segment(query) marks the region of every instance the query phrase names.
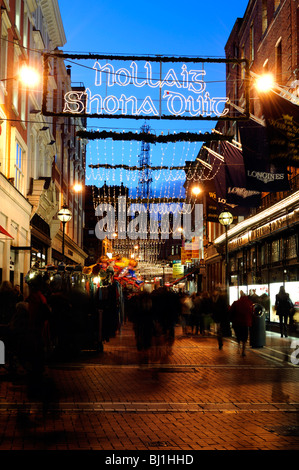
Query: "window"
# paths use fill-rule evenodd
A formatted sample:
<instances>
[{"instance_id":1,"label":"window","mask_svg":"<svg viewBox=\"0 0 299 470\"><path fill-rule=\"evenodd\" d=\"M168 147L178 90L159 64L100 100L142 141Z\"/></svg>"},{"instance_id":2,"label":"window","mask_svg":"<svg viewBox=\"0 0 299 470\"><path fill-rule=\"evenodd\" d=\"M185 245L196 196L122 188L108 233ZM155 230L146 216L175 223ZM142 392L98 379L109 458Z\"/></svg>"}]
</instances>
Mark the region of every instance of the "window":
<instances>
[{"instance_id":1,"label":"window","mask_svg":"<svg viewBox=\"0 0 299 470\"><path fill-rule=\"evenodd\" d=\"M16 111L18 111L19 90L19 81L17 80L13 80L13 92L12 103L15 110ZM17 46L15 46L14 49L14 70L18 70L19 64L19 56L21 53L20 48Z\"/></svg>"},{"instance_id":2,"label":"window","mask_svg":"<svg viewBox=\"0 0 299 470\"><path fill-rule=\"evenodd\" d=\"M4 79L7 78L7 55L8 39L8 35L7 30L5 27L4 23L2 21L2 26L1 47L0 68L0 79ZM5 83L4 81L4 85L5 87Z\"/></svg>"},{"instance_id":3,"label":"window","mask_svg":"<svg viewBox=\"0 0 299 470\"><path fill-rule=\"evenodd\" d=\"M267 12L267 0L262 0L262 33L264 34L266 30L268 25Z\"/></svg>"},{"instance_id":4,"label":"window","mask_svg":"<svg viewBox=\"0 0 299 470\"><path fill-rule=\"evenodd\" d=\"M243 61L241 64L241 79L245 79L245 64ZM245 59L245 48L246 47L242 46L241 53L241 59Z\"/></svg>"},{"instance_id":5,"label":"window","mask_svg":"<svg viewBox=\"0 0 299 470\"><path fill-rule=\"evenodd\" d=\"M272 248L271 246L272 256L272 262L278 262L280 259L280 240L276 240L272 242Z\"/></svg>"},{"instance_id":6,"label":"window","mask_svg":"<svg viewBox=\"0 0 299 470\"><path fill-rule=\"evenodd\" d=\"M28 46L28 18L27 14L24 14L23 34L23 44L24 48L27 48Z\"/></svg>"},{"instance_id":7,"label":"window","mask_svg":"<svg viewBox=\"0 0 299 470\"><path fill-rule=\"evenodd\" d=\"M250 60L251 62L254 61L254 28L253 23L250 27Z\"/></svg>"},{"instance_id":8,"label":"window","mask_svg":"<svg viewBox=\"0 0 299 470\"><path fill-rule=\"evenodd\" d=\"M26 113L26 99L27 93L26 95L26 90L23 89L21 92L21 120L25 122L24 123L25 125Z\"/></svg>"},{"instance_id":9,"label":"window","mask_svg":"<svg viewBox=\"0 0 299 470\"><path fill-rule=\"evenodd\" d=\"M22 170L23 164L24 155L22 154L24 153L22 148L18 142L16 144L16 153L15 174L15 187L20 191L22 191L23 185L23 181L24 175Z\"/></svg>"},{"instance_id":10,"label":"window","mask_svg":"<svg viewBox=\"0 0 299 470\"><path fill-rule=\"evenodd\" d=\"M291 235L286 241L286 258L289 259L296 258L297 254L296 237L295 235Z\"/></svg>"},{"instance_id":11,"label":"window","mask_svg":"<svg viewBox=\"0 0 299 470\"><path fill-rule=\"evenodd\" d=\"M15 14L15 24L19 32L20 32L21 18L21 0L16 0L15 9L16 7Z\"/></svg>"},{"instance_id":12,"label":"window","mask_svg":"<svg viewBox=\"0 0 299 470\"><path fill-rule=\"evenodd\" d=\"M275 50L275 64L276 82L279 84L283 83L282 82L282 43L281 39L277 42Z\"/></svg>"}]
</instances>

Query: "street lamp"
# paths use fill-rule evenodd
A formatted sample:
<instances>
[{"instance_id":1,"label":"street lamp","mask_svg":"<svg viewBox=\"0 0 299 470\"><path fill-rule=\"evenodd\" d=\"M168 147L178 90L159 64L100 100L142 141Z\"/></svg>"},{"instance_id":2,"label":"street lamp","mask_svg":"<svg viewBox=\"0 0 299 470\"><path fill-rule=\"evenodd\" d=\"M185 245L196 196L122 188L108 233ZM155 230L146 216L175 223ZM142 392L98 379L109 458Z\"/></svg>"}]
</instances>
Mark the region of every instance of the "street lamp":
<instances>
[{"instance_id":1,"label":"street lamp","mask_svg":"<svg viewBox=\"0 0 299 470\"><path fill-rule=\"evenodd\" d=\"M273 75L268 73L269 74L264 74L256 78L256 87L258 91L263 92L267 92L271 90L274 86L275 85Z\"/></svg>"},{"instance_id":2,"label":"street lamp","mask_svg":"<svg viewBox=\"0 0 299 470\"><path fill-rule=\"evenodd\" d=\"M229 286L228 269L228 235L227 233L229 225L233 222L233 216L229 211L225 211L219 214L219 221L225 228L225 278L227 297L228 295Z\"/></svg>"},{"instance_id":3,"label":"street lamp","mask_svg":"<svg viewBox=\"0 0 299 470\"><path fill-rule=\"evenodd\" d=\"M33 68L29 66L25 65L20 69L19 75L20 81L26 86L34 87L38 84L40 80L40 76L38 72Z\"/></svg>"},{"instance_id":4,"label":"street lamp","mask_svg":"<svg viewBox=\"0 0 299 470\"><path fill-rule=\"evenodd\" d=\"M198 186L194 186L193 185L192 190L193 195L197 197L202 191L200 187Z\"/></svg>"},{"instance_id":5,"label":"street lamp","mask_svg":"<svg viewBox=\"0 0 299 470\"><path fill-rule=\"evenodd\" d=\"M70 221L72 217L72 214L70 210L67 205L63 205L57 215L58 219L62 222L63 226L62 248L63 261L64 259L64 254L65 236L65 227L66 223Z\"/></svg>"},{"instance_id":6,"label":"street lamp","mask_svg":"<svg viewBox=\"0 0 299 470\"><path fill-rule=\"evenodd\" d=\"M23 86L27 87L34 88L37 86L40 81L40 75L38 71L31 67L27 65L23 65L16 76L9 78L4 78L0 79L1 82L5 82L11 80L16 80L23 84Z\"/></svg>"}]
</instances>

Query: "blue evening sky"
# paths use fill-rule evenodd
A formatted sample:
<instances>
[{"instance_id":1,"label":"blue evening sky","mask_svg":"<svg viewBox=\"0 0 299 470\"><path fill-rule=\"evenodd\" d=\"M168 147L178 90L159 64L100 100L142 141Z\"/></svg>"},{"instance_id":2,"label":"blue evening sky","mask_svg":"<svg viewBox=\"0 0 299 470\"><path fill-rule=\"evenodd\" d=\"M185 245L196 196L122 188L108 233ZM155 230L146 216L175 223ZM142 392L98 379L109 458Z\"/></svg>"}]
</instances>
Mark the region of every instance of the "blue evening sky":
<instances>
[{"instance_id":1,"label":"blue evening sky","mask_svg":"<svg viewBox=\"0 0 299 470\"><path fill-rule=\"evenodd\" d=\"M190 0L186 2L153 0L148 2L131 0L96 1L88 0L58 0L67 41L63 48L64 52L136 55L188 56L216 58L224 58L224 47L237 17L243 17L249 0L212 1ZM140 143L134 141L119 143L109 140L91 141L87 148L86 177L86 184L104 185L104 181L111 185L118 184L122 181L134 195L138 181L138 173L121 170L90 169L88 165L107 163L137 165L140 152ZM154 133L193 132L210 132L214 123L206 121L176 121L116 119L94 119L88 118L88 130L139 131L141 126L146 122ZM185 143L158 144L151 146L150 155L151 165L184 165L185 161L195 160L202 143ZM152 196L157 197L183 196L184 192L182 185L185 180L185 173L181 171L166 171L152 171ZM211 96L225 96L225 81L224 66L215 63L209 70L207 66L205 80ZM87 69L72 64L72 79L76 82L83 82L86 87L92 87L91 79ZM117 67L129 67L125 63ZM95 75L93 71L92 82Z\"/></svg>"}]
</instances>

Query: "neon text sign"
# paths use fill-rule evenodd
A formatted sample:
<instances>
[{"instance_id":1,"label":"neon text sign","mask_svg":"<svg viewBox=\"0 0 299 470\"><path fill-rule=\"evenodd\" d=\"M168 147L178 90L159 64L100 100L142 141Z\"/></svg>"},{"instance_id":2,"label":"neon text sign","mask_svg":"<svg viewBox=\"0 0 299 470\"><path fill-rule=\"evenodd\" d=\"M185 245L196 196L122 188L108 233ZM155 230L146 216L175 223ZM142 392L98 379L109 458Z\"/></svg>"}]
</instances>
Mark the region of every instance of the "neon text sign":
<instances>
[{"instance_id":1,"label":"neon text sign","mask_svg":"<svg viewBox=\"0 0 299 470\"><path fill-rule=\"evenodd\" d=\"M213 96L204 78L209 77L207 72L203 67L203 62L227 62L225 59L221 60L185 58L180 60L176 58L134 58L124 57L120 59L130 61L129 65L124 66L122 61L120 66L110 63L114 60L120 62L119 56L109 57L109 63L103 55L101 59L97 57L89 69L93 71L93 85L82 89L71 89L64 94L64 100L59 111L50 114L46 108L47 102L45 95L43 101L43 110L45 114L76 115L91 117L119 117L163 119L222 119L229 118L228 98L221 96ZM162 73L162 66L165 61L172 64ZM198 62L202 62L202 66L193 65ZM86 59L91 59L91 56L82 56ZM143 60L143 65L137 61ZM59 58L66 56L62 54Z\"/></svg>"}]
</instances>

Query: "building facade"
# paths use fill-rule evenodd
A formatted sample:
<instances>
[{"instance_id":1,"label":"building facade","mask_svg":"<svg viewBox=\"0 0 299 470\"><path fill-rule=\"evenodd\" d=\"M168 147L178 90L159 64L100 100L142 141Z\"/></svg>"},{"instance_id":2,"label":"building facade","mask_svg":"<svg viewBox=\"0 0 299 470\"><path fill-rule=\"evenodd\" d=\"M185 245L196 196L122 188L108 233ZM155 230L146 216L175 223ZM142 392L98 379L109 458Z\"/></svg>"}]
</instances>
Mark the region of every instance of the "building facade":
<instances>
[{"instance_id":1,"label":"building facade","mask_svg":"<svg viewBox=\"0 0 299 470\"><path fill-rule=\"evenodd\" d=\"M227 231L229 259L230 303L238 298L241 290L249 294L255 294L265 300L268 319L274 322L278 321L274 308L275 298L280 286L284 285L295 305L299 300L299 254L298 239L299 205L298 164L293 168L290 164L287 169L290 188L282 190L261 191L261 200L258 207L251 208L247 216L238 218L238 222L231 225ZM225 47L226 58L247 58L249 63L250 83L250 121L258 125L264 122L264 112L259 95L254 86L255 79L265 73L271 73L274 78L276 94L282 96L286 103L292 103L295 113L290 117L295 120L298 115L299 98L298 75L298 53L299 49L298 36L299 6L297 1L287 0L249 1L243 19L238 17ZM220 234L221 226L216 223L211 226L208 235L209 241L206 252L206 274L209 288L217 271L219 280L219 266L223 266L226 237L224 233ZM227 66L227 97L238 103L241 109L245 107L244 72L241 67ZM241 143L240 126L237 121L218 123L217 128L220 132L232 135L237 143ZM260 143L256 135L256 147ZM224 278L221 270L222 284Z\"/></svg>"},{"instance_id":2,"label":"building facade","mask_svg":"<svg viewBox=\"0 0 299 470\"><path fill-rule=\"evenodd\" d=\"M75 137L76 129L82 125L82 121L70 121L62 123L58 119L42 115L42 98L43 52L54 51L65 44L66 40L57 0L1 0L0 32L1 36L0 67L0 183L0 224L2 233L0 237L0 281L9 280L24 287L24 277L32 266L44 267L48 264L57 263L61 260L61 225L57 218L58 211L64 203L69 204L73 214L72 221L67 225L66 244L70 262L83 264L87 254L83 251L82 229L84 221L84 195L72 193L71 184L77 182L84 182L85 168L85 144ZM71 89L71 79L64 64L60 65L59 72L53 58L50 65L50 90L54 108L56 93L63 87ZM39 73L40 81L36 86L22 84L17 75L23 65L29 66ZM68 126L68 141L61 143L61 134ZM67 161L68 171L61 176L61 161ZM55 254L60 252L60 257Z\"/></svg>"}]
</instances>

